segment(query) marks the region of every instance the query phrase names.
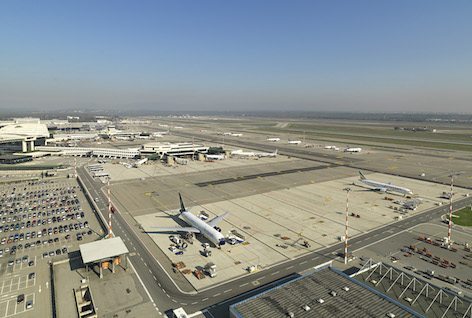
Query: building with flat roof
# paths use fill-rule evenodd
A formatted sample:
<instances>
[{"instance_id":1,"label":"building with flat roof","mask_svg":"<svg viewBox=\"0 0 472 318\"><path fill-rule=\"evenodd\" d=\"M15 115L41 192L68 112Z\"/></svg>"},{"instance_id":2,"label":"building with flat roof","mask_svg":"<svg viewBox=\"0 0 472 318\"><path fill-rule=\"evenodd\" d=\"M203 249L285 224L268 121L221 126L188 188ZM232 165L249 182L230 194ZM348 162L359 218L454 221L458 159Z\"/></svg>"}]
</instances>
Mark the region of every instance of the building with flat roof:
<instances>
[{"instance_id":1,"label":"building with flat roof","mask_svg":"<svg viewBox=\"0 0 472 318\"><path fill-rule=\"evenodd\" d=\"M115 269L115 265L119 265L123 263L126 265L126 256L129 252L123 241L120 237L114 237L112 238L104 239L80 245L79 247L83 263L85 264L87 270L90 268L94 269L98 265L100 278L103 278L103 269L111 269L114 274Z\"/></svg>"},{"instance_id":2,"label":"building with flat roof","mask_svg":"<svg viewBox=\"0 0 472 318\"><path fill-rule=\"evenodd\" d=\"M162 158L169 156L187 156L194 155L197 153L207 153L209 148L201 144L189 143L188 142L184 143L154 142L156 143L148 143L141 146L140 152L143 156L157 154Z\"/></svg>"},{"instance_id":3,"label":"building with flat roof","mask_svg":"<svg viewBox=\"0 0 472 318\"><path fill-rule=\"evenodd\" d=\"M282 318L343 317L422 317L408 307L385 295L372 289L347 275L330 267L324 267L311 274L306 275L268 290L255 296L230 306L230 318Z\"/></svg>"},{"instance_id":4,"label":"building with flat roof","mask_svg":"<svg viewBox=\"0 0 472 318\"><path fill-rule=\"evenodd\" d=\"M48 152L52 154L62 155L77 156L90 156L112 158L128 158L130 159L137 158L141 155L139 149L135 148L128 149L110 148L79 147L73 147L51 146L41 146L36 149L44 152Z\"/></svg>"},{"instance_id":5,"label":"building with flat roof","mask_svg":"<svg viewBox=\"0 0 472 318\"><path fill-rule=\"evenodd\" d=\"M32 156L17 155L7 154L3 154L5 155L0 155L0 164L16 164L25 162L32 161Z\"/></svg>"}]
</instances>

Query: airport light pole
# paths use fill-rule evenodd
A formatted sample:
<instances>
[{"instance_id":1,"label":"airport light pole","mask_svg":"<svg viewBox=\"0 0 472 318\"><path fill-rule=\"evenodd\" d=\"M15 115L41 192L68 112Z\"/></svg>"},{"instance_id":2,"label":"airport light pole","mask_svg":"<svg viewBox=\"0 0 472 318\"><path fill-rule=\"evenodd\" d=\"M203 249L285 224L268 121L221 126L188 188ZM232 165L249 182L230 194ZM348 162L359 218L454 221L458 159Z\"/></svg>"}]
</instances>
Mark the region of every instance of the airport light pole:
<instances>
[{"instance_id":1,"label":"airport light pole","mask_svg":"<svg viewBox=\"0 0 472 318\"><path fill-rule=\"evenodd\" d=\"M351 188L344 188L346 189L342 189L347 192L346 201L346 205L345 224L345 228L344 247L344 264L347 264L348 262L348 219L349 213L349 193L351 190Z\"/></svg>"},{"instance_id":2,"label":"airport light pole","mask_svg":"<svg viewBox=\"0 0 472 318\"><path fill-rule=\"evenodd\" d=\"M453 187L454 177L459 175L459 173L453 173L448 176L451 178L450 195L450 199L449 197L450 202L449 207L449 215L448 234L448 243L446 244L451 245L452 243L451 239L452 231L452 221L453 201Z\"/></svg>"},{"instance_id":3,"label":"airport light pole","mask_svg":"<svg viewBox=\"0 0 472 318\"><path fill-rule=\"evenodd\" d=\"M112 209L111 196L110 183L110 179L108 176L107 181L107 187L108 205L108 213L109 211L108 218L108 238L109 238L113 237L112 226Z\"/></svg>"}]
</instances>

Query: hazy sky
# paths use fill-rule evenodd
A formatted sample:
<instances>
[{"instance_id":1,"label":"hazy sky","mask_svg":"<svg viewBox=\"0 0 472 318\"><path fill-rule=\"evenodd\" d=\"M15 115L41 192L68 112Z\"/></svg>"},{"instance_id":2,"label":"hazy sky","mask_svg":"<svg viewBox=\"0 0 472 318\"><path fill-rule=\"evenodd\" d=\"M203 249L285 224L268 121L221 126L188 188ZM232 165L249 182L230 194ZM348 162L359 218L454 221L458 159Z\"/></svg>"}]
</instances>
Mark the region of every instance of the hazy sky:
<instances>
[{"instance_id":1,"label":"hazy sky","mask_svg":"<svg viewBox=\"0 0 472 318\"><path fill-rule=\"evenodd\" d=\"M170 1L32 0L0 0L0 110L17 109L101 108L175 110L284 110L443 111L472 112L472 1L417 0L325 1L307 0Z\"/></svg>"}]
</instances>

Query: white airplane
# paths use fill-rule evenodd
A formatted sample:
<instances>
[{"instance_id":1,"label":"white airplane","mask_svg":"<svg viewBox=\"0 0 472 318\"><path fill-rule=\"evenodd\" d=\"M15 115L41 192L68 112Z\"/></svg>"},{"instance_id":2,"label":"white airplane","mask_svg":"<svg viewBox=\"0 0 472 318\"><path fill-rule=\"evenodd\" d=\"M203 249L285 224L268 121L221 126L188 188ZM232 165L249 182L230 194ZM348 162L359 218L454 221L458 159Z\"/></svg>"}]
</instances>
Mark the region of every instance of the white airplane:
<instances>
[{"instance_id":1,"label":"white airplane","mask_svg":"<svg viewBox=\"0 0 472 318\"><path fill-rule=\"evenodd\" d=\"M348 147L344 149L344 152L359 153L362 151L362 148L356 147Z\"/></svg>"},{"instance_id":2,"label":"white airplane","mask_svg":"<svg viewBox=\"0 0 472 318\"><path fill-rule=\"evenodd\" d=\"M412 195L413 193L410 189L403 187L397 186L390 183L384 183L368 179L359 171L360 177L360 181L365 184L369 186L374 188L374 190L382 192L393 192L400 193L404 195Z\"/></svg>"},{"instance_id":3,"label":"white airplane","mask_svg":"<svg viewBox=\"0 0 472 318\"><path fill-rule=\"evenodd\" d=\"M207 158L205 159L210 160L222 160L226 159L226 156L223 154L216 154L210 155L212 154L208 154L204 156Z\"/></svg>"},{"instance_id":4,"label":"white airplane","mask_svg":"<svg viewBox=\"0 0 472 318\"><path fill-rule=\"evenodd\" d=\"M277 142L280 141L280 138L276 137L270 137L272 138L267 138L267 141L273 142Z\"/></svg>"},{"instance_id":5,"label":"white airplane","mask_svg":"<svg viewBox=\"0 0 472 318\"><path fill-rule=\"evenodd\" d=\"M254 152L248 152L241 150L243 149L239 149L231 152L231 156L248 157L255 157L256 155L256 153Z\"/></svg>"},{"instance_id":6,"label":"white airplane","mask_svg":"<svg viewBox=\"0 0 472 318\"><path fill-rule=\"evenodd\" d=\"M260 157L277 157L278 152L277 148L275 151L270 153L266 152L254 152L255 156Z\"/></svg>"},{"instance_id":7,"label":"white airplane","mask_svg":"<svg viewBox=\"0 0 472 318\"><path fill-rule=\"evenodd\" d=\"M144 158L142 159L141 159L135 162L132 166L135 168L136 168L145 163L148 161L148 158Z\"/></svg>"},{"instance_id":8,"label":"white airplane","mask_svg":"<svg viewBox=\"0 0 472 318\"><path fill-rule=\"evenodd\" d=\"M337 146L333 145L328 145L323 148L325 149L329 149L338 151L339 149Z\"/></svg>"},{"instance_id":9,"label":"white airplane","mask_svg":"<svg viewBox=\"0 0 472 318\"><path fill-rule=\"evenodd\" d=\"M231 133L231 136L236 137L240 137L244 134L240 133Z\"/></svg>"},{"instance_id":10,"label":"white airplane","mask_svg":"<svg viewBox=\"0 0 472 318\"><path fill-rule=\"evenodd\" d=\"M301 141L299 140L290 140L289 139L288 144L295 144L296 145L301 144Z\"/></svg>"},{"instance_id":11,"label":"white airplane","mask_svg":"<svg viewBox=\"0 0 472 318\"><path fill-rule=\"evenodd\" d=\"M179 192L180 206L180 218L190 225L189 227L152 227L155 231L164 232L187 232L201 234L216 246L219 247L226 244L225 237L215 228L218 224L221 221L230 213L228 212L214 218L208 222L203 221L198 217L191 213L185 208L185 207L181 196Z\"/></svg>"},{"instance_id":12,"label":"white airplane","mask_svg":"<svg viewBox=\"0 0 472 318\"><path fill-rule=\"evenodd\" d=\"M133 165L129 163L125 162L118 162L121 164L127 168L128 168L128 169L133 167Z\"/></svg>"}]
</instances>

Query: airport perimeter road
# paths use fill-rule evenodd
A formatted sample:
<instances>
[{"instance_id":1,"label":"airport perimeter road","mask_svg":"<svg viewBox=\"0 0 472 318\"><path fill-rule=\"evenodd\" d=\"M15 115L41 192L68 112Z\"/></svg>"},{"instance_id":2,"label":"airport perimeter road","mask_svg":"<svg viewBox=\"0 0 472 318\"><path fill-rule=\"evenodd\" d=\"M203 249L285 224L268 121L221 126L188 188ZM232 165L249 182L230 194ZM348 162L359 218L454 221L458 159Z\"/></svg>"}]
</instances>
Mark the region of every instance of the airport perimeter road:
<instances>
[{"instance_id":1,"label":"airport perimeter road","mask_svg":"<svg viewBox=\"0 0 472 318\"><path fill-rule=\"evenodd\" d=\"M116 235L121 236L131 253L130 258L135 268L142 280L150 296L160 312L179 307L184 307L187 312L194 312L206 308L278 280L292 274L306 270L333 259L343 251L343 243L339 243L332 246L306 255L297 259L279 264L250 275L206 289L197 293L184 293L179 290L155 258L142 243L133 230L119 214L115 212L113 220L113 230ZM365 234L350 239L350 251L355 250L386 238L396 233L410 228L415 225L437 219L443 214L448 212L448 206L441 206L382 227ZM98 205L105 217L108 218L106 197L101 190L103 184L94 180L83 167L77 170L87 188L95 198L99 198ZM454 208L459 209L472 203L472 196L454 202ZM445 235L448 230L445 226Z\"/></svg>"}]
</instances>

